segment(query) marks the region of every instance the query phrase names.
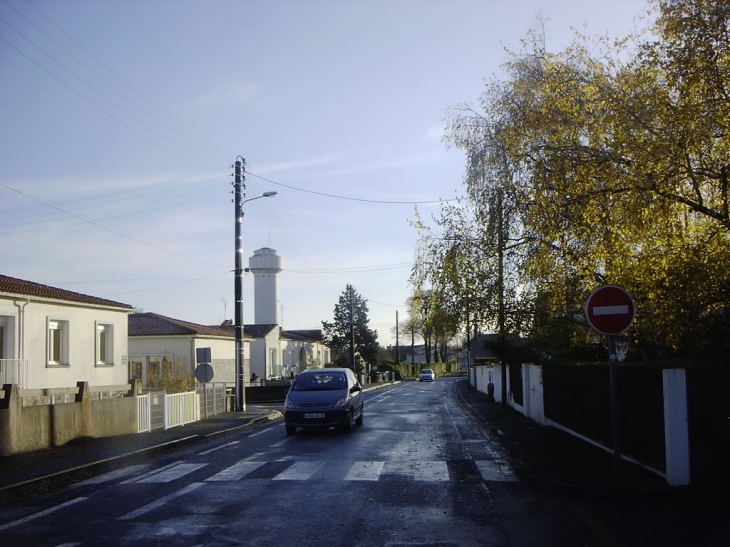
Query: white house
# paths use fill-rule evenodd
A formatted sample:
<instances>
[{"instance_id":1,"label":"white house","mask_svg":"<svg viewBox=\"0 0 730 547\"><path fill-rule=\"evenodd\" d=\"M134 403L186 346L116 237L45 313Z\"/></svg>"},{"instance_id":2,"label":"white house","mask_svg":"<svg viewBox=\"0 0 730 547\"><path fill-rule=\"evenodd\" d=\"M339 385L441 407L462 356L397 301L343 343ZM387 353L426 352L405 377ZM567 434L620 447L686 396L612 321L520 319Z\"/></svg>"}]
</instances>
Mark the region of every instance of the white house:
<instances>
[{"instance_id":1,"label":"white house","mask_svg":"<svg viewBox=\"0 0 730 547\"><path fill-rule=\"evenodd\" d=\"M46 389L75 387L78 381L86 381L91 386L116 386L128 383L127 346L128 315L132 310L132 306L117 302L11 277L0 274L0 382L17 384L21 389Z\"/></svg>"},{"instance_id":2,"label":"white house","mask_svg":"<svg viewBox=\"0 0 730 547\"><path fill-rule=\"evenodd\" d=\"M255 251L249 262L249 270L254 274L254 323L244 325L244 354L245 368L248 372L247 383L251 379L291 378L306 368L323 367L331 361L329 348L324 345L322 331L317 329L305 330L284 330L281 325L279 290L279 275L283 269L283 262L276 250L265 247ZM149 371L166 369L181 373L192 373L196 364L196 348L211 347L214 381L235 384L235 330L231 321L225 321L219 326L205 326L150 313L130 314L129 334L130 377L139 378L146 384Z\"/></svg>"},{"instance_id":3,"label":"white house","mask_svg":"<svg viewBox=\"0 0 730 547\"><path fill-rule=\"evenodd\" d=\"M129 316L129 352L130 378L139 378L145 385L151 370L159 373L192 374L196 365L196 349L210 347L214 374L213 382L235 384L235 331L229 321L220 326L206 326L175 319L152 313L134 313ZM244 325L244 356L245 366L251 377L265 379L289 377L307 368L320 367L329 361L329 350L322 343L322 331L284 331L277 325Z\"/></svg>"},{"instance_id":4,"label":"white house","mask_svg":"<svg viewBox=\"0 0 730 547\"><path fill-rule=\"evenodd\" d=\"M130 377L140 379L146 386L149 373L154 371L160 374L192 375L197 365L195 352L200 348L211 348L211 364L214 370L213 382L235 383L235 332L230 326L206 326L167 317L153 313L134 313L129 316L129 347ZM244 361L249 364L251 337L245 332L244 337Z\"/></svg>"}]
</instances>

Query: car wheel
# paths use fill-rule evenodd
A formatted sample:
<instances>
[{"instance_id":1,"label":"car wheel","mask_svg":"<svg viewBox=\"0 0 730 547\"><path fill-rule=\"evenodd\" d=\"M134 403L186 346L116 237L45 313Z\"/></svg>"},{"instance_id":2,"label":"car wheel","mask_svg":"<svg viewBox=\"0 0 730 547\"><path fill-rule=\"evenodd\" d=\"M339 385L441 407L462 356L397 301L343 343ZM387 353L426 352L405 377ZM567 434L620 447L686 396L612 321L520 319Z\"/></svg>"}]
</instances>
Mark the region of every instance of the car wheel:
<instances>
[{"instance_id":1,"label":"car wheel","mask_svg":"<svg viewBox=\"0 0 730 547\"><path fill-rule=\"evenodd\" d=\"M287 435L290 436L295 434L296 432L296 427L294 426L287 426L289 425L285 426L286 432Z\"/></svg>"},{"instance_id":2,"label":"car wheel","mask_svg":"<svg viewBox=\"0 0 730 547\"><path fill-rule=\"evenodd\" d=\"M355 422L357 426L362 426L363 422L364 408L364 404L362 404L360 409L360 413L358 417Z\"/></svg>"},{"instance_id":3,"label":"car wheel","mask_svg":"<svg viewBox=\"0 0 730 547\"><path fill-rule=\"evenodd\" d=\"M354 411L350 410L348 414L347 420L343 426L342 430L345 432L351 432L354 426Z\"/></svg>"}]
</instances>

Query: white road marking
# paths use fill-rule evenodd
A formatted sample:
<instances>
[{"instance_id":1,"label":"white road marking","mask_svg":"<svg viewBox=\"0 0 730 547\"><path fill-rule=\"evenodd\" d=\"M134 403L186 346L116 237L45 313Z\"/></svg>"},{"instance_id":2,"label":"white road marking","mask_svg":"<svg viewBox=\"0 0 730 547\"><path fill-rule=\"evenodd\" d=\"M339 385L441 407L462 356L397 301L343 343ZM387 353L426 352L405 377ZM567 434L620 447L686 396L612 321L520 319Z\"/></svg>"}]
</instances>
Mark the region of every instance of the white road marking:
<instances>
[{"instance_id":1,"label":"white road marking","mask_svg":"<svg viewBox=\"0 0 730 547\"><path fill-rule=\"evenodd\" d=\"M243 460L238 462L232 466L223 470L205 480L214 482L218 481L236 481L247 475L265 464L265 462L261 462L247 461Z\"/></svg>"},{"instance_id":2,"label":"white road marking","mask_svg":"<svg viewBox=\"0 0 730 547\"><path fill-rule=\"evenodd\" d=\"M314 461L303 461L299 462L296 462L291 466L273 478L272 480L307 480L320 468L324 465L324 462Z\"/></svg>"},{"instance_id":3,"label":"white road marking","mask_svg":"<svg viewBox=\"0 0 730 547\"><path fill-rule=\"evenodd\" d=\"M208 463L199 463L195 464L185 463L180 464L161 472L136 481L138 483L167 483L180 478L208 465Z\"/></svg>"},{"instance_id":4,"label":"white road marking","mask_svg":"<svg viewBox=\"0 0 730 547\"><path fill-rule=\"evenodd\" d=\"M621 315L629 313L629 305L617 305L613 306L593 306L593 315L597 316L612 315Z\"/></svg>"},{"instance_id":5,"label":"white road marking","mask_svg":"<svg viewBox=\"0 0 730 547\"><path fill-rule=\"evenodd\" d=\"M294 437L287 437L282 440L269 446L269 448L277 448L294 439Z\"/></svg>"},{"instance_id":6,"label":"white road marking","mask_svg":"<svg viewBox=\"0 0 730 547\"><path fill-rule=\"evenodd\" d=\"M232 441L232 442L213 448L210 449L206 451L198 453L197 455L202 456L218 451L218 450L226 448L239 444L240 441Z\"/></svg>"},{"instance_id":7,"label":"white road marking","mask_svg":"<svg viewBox=\"0 0 730 547\"><path fill-rule=\"evenodd\" d=\"M129 466L99 476L93 477L84 481L71 485L70 488L75 488L90 485L96 485L111 481L123 477L128 477L150 467L149 463Z\"/></svg>"},{"instance_id":8,"label":"white road marking","mask_svg":"<svg viewBox=\"0 0 730 547\"><path fill-rule=\"evenodd\" d=\"M388 462L387 467L387 473L396 473L413 479L417 481L425 481L430 482L449 481L449 473L446 461L402 461L400 462Z\"/></svg>"},{"instance_id":9,"label":"white road marking","mask_svg":"<svg viewBox=\"0 0 730 547\"><path fill-rule=\"evenodd\" d=\"M518 479L508 464L503 460L479 460L475 462L484 481L499 482L516 482Z\"/></svg>"},{"instance_id":10,"label":"white road marking","mask_svg":"<svg viewBox=\"0 0 730 547\"><path fill-rule=\"evenodd\" d=\"M187 494L195 490L204 484L202 483L191 483L191 484L179 490L146 505L136 510L117 518L117 520L131 520L160 507L169 501Z\"/></svg>"},{"instance_id":11,"label":"white road marking","mask_svg":"<svg viewBox=\"0 0 730 547\"><path fill-rule=\"evenodd\" d=\"M270 427L252 434L247 437L250 438L266 433L274 429L274 427Z\"/></svg>"},{"instance_id":12,"label":"white road marking","mask_svg":"<svg viewBox=\"0 0 730 547\"><path fill-rule=\"evenodd\" d=\"M382 473L385 463L384 461L358 461L353 464L344 479L346 481L377 481Z\"/></svg>"},{"instance_id":13,"label":"white road marking","mask_svg":"<svg viewBox=\"0 0 730 547\"><path fill-rule=\"evenodd\" d=\"M177 461L160 468L155 469L139 477L132 478L122 482L121 484L126 484L135 483L148 477L150 477L160 473L168 469L170 469L185 462L182 461Z\"/></svg>"},{"instance_id":14,"label":"white road marking","mask_svg":"<svg viewBox=\"0 0 730 547\"><path fill-rule=\"evenodd\" d=\"M87 497L79 497L61 504L17 520L0 526L0 531L8 529L12 527L26 523L48 515L65 508L74 505L87 499Z\"/></svg>"}]
</instances>

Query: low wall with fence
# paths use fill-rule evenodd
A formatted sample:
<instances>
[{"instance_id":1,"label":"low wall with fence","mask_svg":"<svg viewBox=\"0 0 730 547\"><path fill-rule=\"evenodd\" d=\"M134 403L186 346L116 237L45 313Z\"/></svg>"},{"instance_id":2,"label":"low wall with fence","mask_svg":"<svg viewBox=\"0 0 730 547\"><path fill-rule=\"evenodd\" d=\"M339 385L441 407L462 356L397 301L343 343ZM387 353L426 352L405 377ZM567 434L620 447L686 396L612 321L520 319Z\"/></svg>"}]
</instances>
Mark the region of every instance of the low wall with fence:
<instances>
[{"instance_id":1,"label":"low wall with fence","mask_svg":"<svg viewBox=\"0 0 730 547\"><path fill-rule=\"evenodd\" d=\"M137 432L137 411L135 393L136 385L126 386L127 390L126 395L112 398L101 398L98 394L105 391L118 393L118 386L90 389L87 382L79 382L70 402L60 402L56 395L47 395L55 404L24 404L24 395L29 395L31 400L39 398L37 393L27 394L15 384L4 384L0 401L0 455L6 455L62 445L78 437L98 437L118 435ZM63 401L68 400L68 396L64 394Z\"/></svg>"},{"instance_id":2,"label":"low wall with fence","mask_svg":"<svg viewBox=\"0 0 730 547\"><path fill-rule=\"evenodd\" d=\"M554 364L544 366L524 365L507 367L507 377L503 379L500 365L471 367L470 384L480 391L493 394L496 402L502 402L502 382L506 382L507 405L539 423L561 429L608 451L613 451L612 416L608 366L582 366ZM688 426L688 405L687 376L684 369L669 369L623 366L618 370L618 415L620 427L620 457L639 464L665 478L670 485L690 485L690 450ZM695 481L699 476L693 472Z\"/></svg>"}]
</instances>

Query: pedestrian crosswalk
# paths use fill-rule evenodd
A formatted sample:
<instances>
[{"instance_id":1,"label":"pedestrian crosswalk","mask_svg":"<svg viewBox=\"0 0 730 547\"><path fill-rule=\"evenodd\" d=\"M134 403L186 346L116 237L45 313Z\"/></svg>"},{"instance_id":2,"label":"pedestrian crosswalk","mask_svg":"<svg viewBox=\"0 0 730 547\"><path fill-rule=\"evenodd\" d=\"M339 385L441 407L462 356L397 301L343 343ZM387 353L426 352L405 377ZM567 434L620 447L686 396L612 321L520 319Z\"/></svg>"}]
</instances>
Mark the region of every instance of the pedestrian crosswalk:
<instances>
[{"instance_id":1,"label":"pedestrian crosswalk","mask_svg":"<svg viewBox=\"0 0 730 547\"><path fill-rule=\"evenodd\" d=\"M332 480L374 482L387 477L391 478L396 477L419 482L443 482L455 479L454 474L458 472L463 480L464 469L471 470L472 477L487 482L515 482L518 478L505 460L473 460L473 465L463 466L464 462L406 460L392 461L354 461L343 473L343 467L338 465L329 465L323 460L299 460L295 459L262 461L252 461L248 458L218 471L211 471L208 477L195 477L203 482L214 483L231 482L254 479L260 479L276 481L306 481L314 478ZM183 461L177 461L156 470L139 469L140 475L127 478L122 484L163 484L172 482L209 467L209 463L190 463ZM118 472L94 478L95 485L118 478Z\"/></svg>"}]
</instances>

